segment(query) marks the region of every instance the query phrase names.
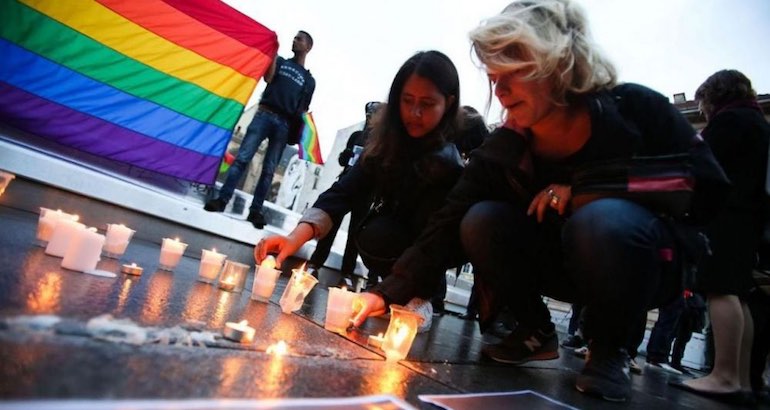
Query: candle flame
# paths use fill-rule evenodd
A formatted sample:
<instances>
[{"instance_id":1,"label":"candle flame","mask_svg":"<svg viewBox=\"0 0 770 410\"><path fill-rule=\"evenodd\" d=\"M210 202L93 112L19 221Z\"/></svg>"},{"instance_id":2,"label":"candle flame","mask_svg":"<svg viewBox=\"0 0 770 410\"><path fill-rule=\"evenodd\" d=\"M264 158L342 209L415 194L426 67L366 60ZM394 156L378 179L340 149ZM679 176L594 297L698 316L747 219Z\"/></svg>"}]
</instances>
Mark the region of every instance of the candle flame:
<instances>
[{"instance_id":1,"label":"candle flame","mask_svg":"<svg viewBox=\"0 0 770 410\"><path fill-rule=\"evenodd\" d=\"M79 221L79 215L73 215L73 219L72 220L76 222Z\"/></svg>"},{"instance_id":2,"label":"candle flame","mask_svg":"<svg viewBox=\"0 0 770 410\"><path fill-rule=\"evenodd\" d=\"M179 242L179 237L176 237L174 240L174 241Z\"/></svg>"},{"instance_id":3,"label":"candle flame","mask_svg":"<svg viewBox=\"0 0 770 410\"><path fill-rule=\"evenodd\" d=\"M288 345L282 339L278 342L268 346L266 350L266 354L271 354L277 356L285 356L288 352Z\"/></svg>"},{"instance_id":4,"label":"candle flame","mask_svg":"<svg viewBox=\"0 0 770 410\"><path fill-rule=\"evenodd\" d=\"M86 229L89 231L92 232L97 232L97 228L93 227L90 227Z\"/></svg>"},{"instance_id":5,"label":"candle flame","mask_svg":"<svg viewBox=\"0 0 770 410\"><path fill-rule=\"evenodd\" d=\"M276 261L274 257L271 255L269 255L262 261L261 266L264 267L274 269L276 265Z\"/></svg>"},{"instance_id":6,"label":"candle flame","mask_svg":"<svg viewBox=\"0 0 770 410\"><path fill-rule=\"evenodd\" d=\"M129 265L133 268L136 268L137 267L136 263L131 263L131 265Z\"/></svg>"},{"instance_id":7,"label":"candle flame","mask_svg":"<svg viewBox=\"0 0 770 410\"><path fill-rule=\"evenodd\" d=\"M234 284L234 278L232 276L228 276L223 282L229 284Z\"/></svg>"},{"instance_id":8,"label":"candle flame","mask_svg":"<svg viewBox=\"0 0 770 410\"><path fill-rule=\"evenodd\" d=\"M302 264L300 268L300 271L305 272L305 267L307 262L306 262Z\"/></svg>"},{"instance_id":9,"label":"candle flame","mask_svg":"<svg viewBox=\"0 0 770 410\"><path fill-rule=\"evenodd\" d=\"M243 320L241 320L238 324L239 327L244 328L248 325L248 321L245 319Z\"/></svg>"},{"instance_id":10,"label":"candle flame","mask_svg":"<svg viewBox=\"0 0 770 410\"><path fill-rule=\"evenodd\" d=\"M401 321L397 319L394 324L396 330L391 334L390 338L392 342L395 347L401 346L409 334L409 324Z\"/></svg>"},{"instance_id":11,"label":"candle flame","mask_svg":"<svg viewBox=\"0 0 770 410\"><path fill-rule=\"evenodd\" d=\"M216 254L217 252L216 253L216 248L212 248L212 252Z\"/></svg>"}]
</instances>

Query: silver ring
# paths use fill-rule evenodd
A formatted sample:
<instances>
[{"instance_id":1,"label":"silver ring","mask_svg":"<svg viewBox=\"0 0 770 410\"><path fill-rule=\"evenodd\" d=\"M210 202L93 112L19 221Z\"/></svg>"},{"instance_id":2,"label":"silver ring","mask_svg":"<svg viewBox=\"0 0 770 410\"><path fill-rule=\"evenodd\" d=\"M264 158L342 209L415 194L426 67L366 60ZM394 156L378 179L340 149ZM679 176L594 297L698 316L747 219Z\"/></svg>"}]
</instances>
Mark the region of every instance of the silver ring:
<instances>
[{"instance_id":1,"label":"silver ring","mask_svg":"<svg viewBox=\"0 0 770 410\"><path fill-rule=\"evenodd\" d=\"M556 195L553 189L551 188L549 188L546 192L549 197L552 198L556 197Z\"/></svg>"}]
</instances>

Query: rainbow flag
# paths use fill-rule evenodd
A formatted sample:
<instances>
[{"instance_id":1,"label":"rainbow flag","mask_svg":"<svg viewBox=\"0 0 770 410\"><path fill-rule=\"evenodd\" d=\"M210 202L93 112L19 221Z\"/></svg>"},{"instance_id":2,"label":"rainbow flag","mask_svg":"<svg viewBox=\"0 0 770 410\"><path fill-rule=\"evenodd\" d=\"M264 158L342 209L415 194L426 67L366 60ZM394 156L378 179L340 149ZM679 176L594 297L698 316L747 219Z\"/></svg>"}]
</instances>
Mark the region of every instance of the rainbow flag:
<instances>
[{"instance_id":1,"label":"rainbow flag","mask_svg":"<svg viewBox=\"0 0 770 410\"><path fill-rule=\"evenodd\" d=\"M311 113L307 112L302 114L303 126L299 143L299 151L298 155L300 159L321 165L324 163L321 154L317 130L316 126Z\"/></svg>"},{"instance_id":2,"label":"rainbow flag","mask_svg":"<svg viewBox=\"0 0 770 410\"><path fill-rule=\"evenodd\" d=\"M190 181L213 184L232 131L250 96L277 52L278 45L276 33L218 0L0 0L0 122L53 141L93 154Z\"/></svg>"}]
</instances>

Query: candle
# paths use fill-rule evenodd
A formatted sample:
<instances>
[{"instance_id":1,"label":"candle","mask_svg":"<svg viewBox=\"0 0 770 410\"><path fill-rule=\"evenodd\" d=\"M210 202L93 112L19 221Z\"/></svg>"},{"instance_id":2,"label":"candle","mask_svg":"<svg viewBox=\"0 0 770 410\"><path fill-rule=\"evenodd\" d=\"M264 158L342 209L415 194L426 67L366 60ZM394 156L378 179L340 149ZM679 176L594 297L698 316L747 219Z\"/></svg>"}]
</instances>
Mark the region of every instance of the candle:
<instances>
[{"instance_id":1,"label":"candle","mask_svg":"<svg viewBox=\"0 0 770 410\"><path fill-rule=\"evenodd\" d=\"M236 292L241 292L244 286L247 274L249 270L249 265L242 264L231 260L226 260L220 278L219 288L226 291Z\"/></svg>"},{"instance_id":2,"label":"candle","mask_svg":"<svg viewBox=\"0 0 770 410\"><path fill-rule=\"evenodd\" d=\"M233 322L226 322L223 334L225 338L240 343L248 344L252 342L255 334L255 328L248 326L248 320L243 320L237 323Z\"/></svg>"},{"instance_id":3,"label":"candle","mask_svg":"<svg viewBox=\"0 0 770 410\"><path fill-rule=\"evenodd\" d=\"M116 259L123 255L135 231L122 224L108 224L107 227L106 238L104 247L105 257Z\"/></svg>"},{"instance_id":4,"label":"candle","mask_svg":"<svg viewBox=\"0 0 770 410\"><path fill-rule=\"evenodd\" d=\"M418 328L423 319L418 313L405 309L401 306L397 305L391 305L391 316L388 328L382 342L382 348L388 361L399 360L406 358L412 344Z\"/></svg>"},{"instance_id":5,"label":"candle","mask_svg":"<svg viewBox=\"0 0 770 410\"><path fill-rule=\"evenodd\" d=\"M59 219L66 219L74 221L78 221L79 217L76 215L65 213L60 209L55 211L41 206L40 211L36 237L40 245L44 246L50 239L56 224Z\"/></svg>"},{"instance_id":6,"label":"candle","mask_svg":"<svg viewBox=\"0 0 770 410\"><path fill-rule=\"evenodd\" d=\"M306 296L318 281L316 278L304 270L304 263L301 268L292 270L292 275L279 302L281 308L284 313L290 313L299 309L302 305Z\"/></svg>"},{"instance_id":7,"label":"candle","mask_svg":"<svg viewBox=\"0 0 770 410\"><path fill-rule=\"evenodd\" d=\"M173 239L167 238L163 238L159 262L159 268L168 271L173 271L173 270L179 262L188 244L180 242L178 238Z\"/></svg>"},{"instance_id":8,"label":"candle","mask_svg":"<svg viewBox=\"0 0 770 410\"><path fill-rule=\"evenodd\" d=\"M140 276L143 272L143 268L134 263L129 264L131 265L125 264L122 265L121 271L126 274L135 275Z\"/></svg>"},{"instance_id":9,"label":"candle","mask_svg":"<svg viewBox=\"0 0 770 410\"><path fill-rule=\"evenodd\" d=\"M105 240L105 236L97 233L96 228L78 229L74 234L71 239L61 262L61 266L66 269L84 272L91 271L95 269L100 257Z\"/></svg>"},{"instance_id":10,"label":"candle","mask_svg":"<svg viewBox=\"0 0 770 410\"><path fill-rule=\"evenodd\" d=\"M203 249L202 252L201 261L199 269L198 281L211 284L215 282L219 273L223 263L227 256L216 252L216 249L208 250Z\"/></svg>"},{"instance_id":11,"label":"candle","mask_svg":"<svg viewBox=\"0 0 770 410\"><path fill-rule=\"evenodd\" d=\"M347 329L350 325L350 320L354 313L353 306L358 294L348 291L344 288L335 288L333 287L329 289L324 329L345 335Z\"/></svg>"},{"instance_id":12,"label":"candle","mask_svg":"<svg viewBox=\"0 0 770 410\"><path fill-rule=\"evenodd\" d=\"M15 177L15 175L7 172L0 171L0 196L3 194L6 188Z\"/></svg>"},{"instance_id":13,"label":"candle","mask_svg":"<svg viewBox=\"0 0 770 410\"><path fill-rule=\"evenodd\" d=\"M251 299L263 302L268 302L275 288L277 280L281 273L281 271L274 268L276 264L275 258L271 255L268 255L266 259L262 261L255 274L252 291Z\"/></svg>"},{"instance_id":14,"label":"candle","mask_svg":"<svg viewBox=\"0 0 770 410\"><path fill-rule=\"evenodd\" d=\"M377 336L371 335L368 338L368 345L369 345L375 348L381 348L384 338L383 333L379 333Z\"/></svg>"},{"instance_id":15,"label":"candle","mask_svg":"<svg viewBox=\"0 0 770 410\"><path fill-rule=\"evenodd\" d=\"M81 223L72 220L61 218L55 222L54 228L45 250L46 254L58 257L63 257L66 252L70 242L78 231L85 229L85 225Z\"/></svg>"}]
</instances>

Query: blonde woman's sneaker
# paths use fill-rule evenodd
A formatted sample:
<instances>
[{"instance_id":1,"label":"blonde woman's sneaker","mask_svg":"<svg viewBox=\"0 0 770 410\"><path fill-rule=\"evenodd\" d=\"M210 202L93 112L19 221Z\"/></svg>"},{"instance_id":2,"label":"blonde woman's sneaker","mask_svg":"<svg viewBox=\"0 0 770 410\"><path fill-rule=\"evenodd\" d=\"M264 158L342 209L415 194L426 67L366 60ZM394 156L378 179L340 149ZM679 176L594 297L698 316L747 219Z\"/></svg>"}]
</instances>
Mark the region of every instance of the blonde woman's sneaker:
<instances>
[{"instance_id":1,"label":"blonde woman's sneaker","mask_svg":"<svg viewBox=\"0 0 770 410\"><path fill-rule=\"evenodd\" d=\"M538 330L528 329L518 325L509 335L505 337L501 343L487 346L482 349L482 354L488 358L498 362L517 365L531 361L548 360L556 359L559 357L558 348L558 338L555 331L545 332Z\"/></svg>"},{"instance_id":2,"label":"blonde woman's sneaker","mask_svg":"<svg viewBox=\"0 0 770 410\"><path fill-rule=\"evenodd\" d=\"M631 394L631 381L629 373L629 358L625 349L609 348L592 343L585 365L577 379L575 388L582 393L598 396L608 401L621 402L628 400Z\"/></svg>"}]
</instances>

